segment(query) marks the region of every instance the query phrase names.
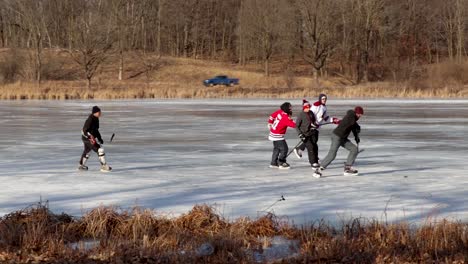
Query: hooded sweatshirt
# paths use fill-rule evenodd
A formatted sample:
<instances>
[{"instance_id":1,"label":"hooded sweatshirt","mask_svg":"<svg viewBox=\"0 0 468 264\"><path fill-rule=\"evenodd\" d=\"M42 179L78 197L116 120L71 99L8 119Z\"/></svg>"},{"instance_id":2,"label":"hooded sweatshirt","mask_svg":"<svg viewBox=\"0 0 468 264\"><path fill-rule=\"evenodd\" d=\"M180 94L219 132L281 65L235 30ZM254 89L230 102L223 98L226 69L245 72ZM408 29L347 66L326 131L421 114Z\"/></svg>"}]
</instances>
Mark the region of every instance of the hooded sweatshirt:
<instances>
[{"instance_id":1,"label":"hooded sweatshirt","mask_svg":"<svg viewBox=\"0 0 468 264\"><path fill-rule=\"evenodd\" d=\"M302 111L299 115L296 120L296 129L298 133L298 134L302 134L306 136L310 136L312 133L312 131L317 129L317 127L318 127L316 123L315 116L311 111L307 112Z\"/></svg>"},{"instance_id":2,"label":"hooded sweatshirt","mask_svg":"<svg viewBox=\"0 0 468 264\"><path fill-rule=\"evenodd\" d=\"M357 119L356 114L354 110L348 110L346 115L343 118L339 124L333 131L333 133L342 139L347 139L349 135L352 131L355 137L356 135L357 137L357 128L358 130L359 126L357 123L358 117Z\"/></svg>"},{"instance_id":3,"label":"hooded sweatshirt","mask_svg":"<svg viewBox=\"0 0 468 264\"><path fill-rule=\"evenodd\" d=\"M321 101L317 101L312 106L310 111L314 113L316 119L316 123L319 125L322 125L329 122L333 122L336 118L334 117L330 117L327 112L327 108Z\"/></svg>"}]
</instances>

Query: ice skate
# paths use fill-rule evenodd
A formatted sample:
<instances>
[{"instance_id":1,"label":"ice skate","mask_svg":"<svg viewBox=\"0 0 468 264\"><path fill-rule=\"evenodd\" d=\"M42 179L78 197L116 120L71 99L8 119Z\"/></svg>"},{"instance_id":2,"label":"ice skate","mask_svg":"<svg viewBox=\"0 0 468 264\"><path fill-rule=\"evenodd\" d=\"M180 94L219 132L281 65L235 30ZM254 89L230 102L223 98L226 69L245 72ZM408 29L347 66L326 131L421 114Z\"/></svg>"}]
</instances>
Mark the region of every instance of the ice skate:
<instances>
[{"instance_id":1,"label":"ice skate","mask_svg":"<svg viewBox=\"0 0 468 264\"><path fill-rule=\"evenodd\" d=\"M103 148L99 148L98 151L99 160L101 164L101 172L109 172L113 169L107 164L105 157L105 153Z\"/></svg>"},{"instance_id":2,"label":"ice skate","mask_svg":"<svg viewBox=\"0 0 468 264\"><path fill-rule=\"evenodd\" d=\"M358 170L354 169L352 166L348 165L345 164L344 171L344 176L357 176L358 174Z\"/></svg>"},{"instance_id":3,"label":"ice skate","mask_svg":"<svg viewBox=\"0 0 468 264\"><path fill-rule=\"evenodd\" d=\"M85 154L87 155L84 155L80 161L80 166L79 164L78 170L82 171L86 171L88 170L88 166L87 168L86 163L89 157L89 154Z\"/></svg>"},{"instance_id":4,"label":"ice skate","mask_svg":"<svg viewBox=\"0 0 468 264\"><path fill-rule=\"evenodd\" d=\"M88 169L89 168L85 165L79 165L78 170L83 171L87 171Z\"/></svg>"},{"instance_id":5,"label":"ice skate","mask_svg":"<svg viewBox=\"0 0 468 264\"><path fill-rule=\"evenodd\" d=\"M279 169L290 169L290 165L286 162L281 163L279 165Z\"/></svg>"},{"instance_id":6,"label":"ice skate","mask_svg":"<svg viewBox=\"0 0 468 264\"><path fill-rule=\"evenodd\" d=\"M321 173L319 168L315 168L313 169L314 171L312 176L315 178L320 178L322 177L322 173Z\"/></svg>"},{"instance_id":7,"label":"ice skate","mask_svg":"<svg viewBox=\"0 0 468 264\"><path fill-rule=\"evenodd\" d=\"M112 169L109 165L105 164L103 165L101 165L101 167L100 171L103 172L110 172Z\"/></svg>"}]
</instances>

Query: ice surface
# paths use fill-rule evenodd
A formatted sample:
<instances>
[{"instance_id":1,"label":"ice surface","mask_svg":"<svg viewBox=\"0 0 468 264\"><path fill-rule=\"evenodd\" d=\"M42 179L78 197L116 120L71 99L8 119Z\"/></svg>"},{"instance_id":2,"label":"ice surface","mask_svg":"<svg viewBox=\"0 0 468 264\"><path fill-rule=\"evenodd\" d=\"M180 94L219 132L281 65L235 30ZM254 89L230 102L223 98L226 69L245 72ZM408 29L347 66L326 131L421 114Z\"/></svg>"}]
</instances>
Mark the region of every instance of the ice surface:
<instances>
[{"instance_id":1,"label":"ice surface","mask_svg":"<svg viewBox=\"0 0 468 264\"><path fill-rule=\"evenodd\" d=\"M266 118L283 102L276 100L212 100L108 101L97 102L81 101L0 101L0 107L0 216L42 200L48 200L51 208L58 213L64 211L76 215L99 205L118 205L125 208L135 205L152 208L162 213L176 215L189 211L194 204L215 204L225 217L232 219L242 216L257 216L283 196L287 200L276 203L271 210L299 224L323 218L332 222L346 220L352 217L376 218L382 220L419 222L437 218L468 220L468 167L467 162L468 102L460 100L334 100L330 98L328 107L330 114L341 118L353 105L360 104L365 108L365 115L360 122L362 127L361 146L366 149L358 158L356 165L361 175L356 177L342 176L346 150L342 149L334 162L324 173L324 178L314 179L306 157L300 161L293 155L288 160L293 169L281 171L268 168L273 144L267 140ZM104 145L109 163L115 170L106 174L100 172L96 153L91 155L88 172L79 172L77 168L82 149L80 130L91 108L95 103L102 107L101 129L104 139L108 141L112 133L116 134L113 143ZM320 157L324 157L329 148L332 125L328 125L321 130L319 143ZM296 133L290 129L287 135L290 148L297 143ZM300 108L301 100L291 100L297 112Z\"/></svg>"}]
</instances>

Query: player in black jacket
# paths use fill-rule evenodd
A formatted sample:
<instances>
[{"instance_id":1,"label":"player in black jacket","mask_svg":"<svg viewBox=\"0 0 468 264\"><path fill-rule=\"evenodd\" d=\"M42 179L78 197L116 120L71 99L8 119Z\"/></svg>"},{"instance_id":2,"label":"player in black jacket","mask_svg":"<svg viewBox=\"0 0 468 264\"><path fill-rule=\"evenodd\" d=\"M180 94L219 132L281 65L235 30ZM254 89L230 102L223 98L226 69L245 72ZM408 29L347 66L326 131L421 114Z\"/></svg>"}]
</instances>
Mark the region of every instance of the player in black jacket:
<instances>
[{"instance_id":1,"label":"player in black jacket","mask_svg":"<svg viewBox=\"0 0 468 264\"><path fill-rule=\"evenodd\" d=\"M344 168L344 175L357 175L358 171L353 168L352 167L358 154L358 147L351 142L348 137L352 131L355 138L356 143L359 144L360 143L360 139L359 135L360 131L360 127L357 122L364 113L363 108L358 106L353 110L349 110L346 115L341 121L337 127L333 130L332 137L332 141L331 146L327 155L323 160L321 166L323 171L335 158L338 150L340 146L345 148L350 151L346 162Z\"/></svg>"},{"instance_id":2,"label":"player in black jacket","mask_svg":"<svg viewBox=\"0 0 468 264\"><path fill-rule=\"evenodd\" d=\"M99 131L99 119L101 115L101 109L97 106L92 107L92 114L90 114L83 127L82 132L82 140L84 144L84 150L80 160L79 170L88 170L86 163L90 156L89 152L92 150L98 154L101 165L101 171L106 172L110 171L111 167L106 163L104 150L101 145L104 143L101 135Z\"/></svg>"}]
</instances>

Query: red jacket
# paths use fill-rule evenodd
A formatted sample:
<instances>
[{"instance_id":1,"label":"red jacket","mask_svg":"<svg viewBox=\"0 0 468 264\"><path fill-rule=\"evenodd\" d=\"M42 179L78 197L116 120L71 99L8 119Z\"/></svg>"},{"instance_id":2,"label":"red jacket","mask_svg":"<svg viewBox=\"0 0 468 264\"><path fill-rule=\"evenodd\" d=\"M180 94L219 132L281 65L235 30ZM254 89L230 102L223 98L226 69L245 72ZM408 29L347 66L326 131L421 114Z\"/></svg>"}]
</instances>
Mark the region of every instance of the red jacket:
<instances>
[{"instance_id":1,"label":"red jacket","mask_svg":"<svg viewBox=\"0 0 468 264\"><path fill-rule=\"evenodd\" d=\"M277 141L284 140L284 136L288 127L295 128L296 124L294 120L286 113L282 110L281 109L271 114L268 121L270 129L269 138L270 141Z\"/></svg>"}]
</instances>

